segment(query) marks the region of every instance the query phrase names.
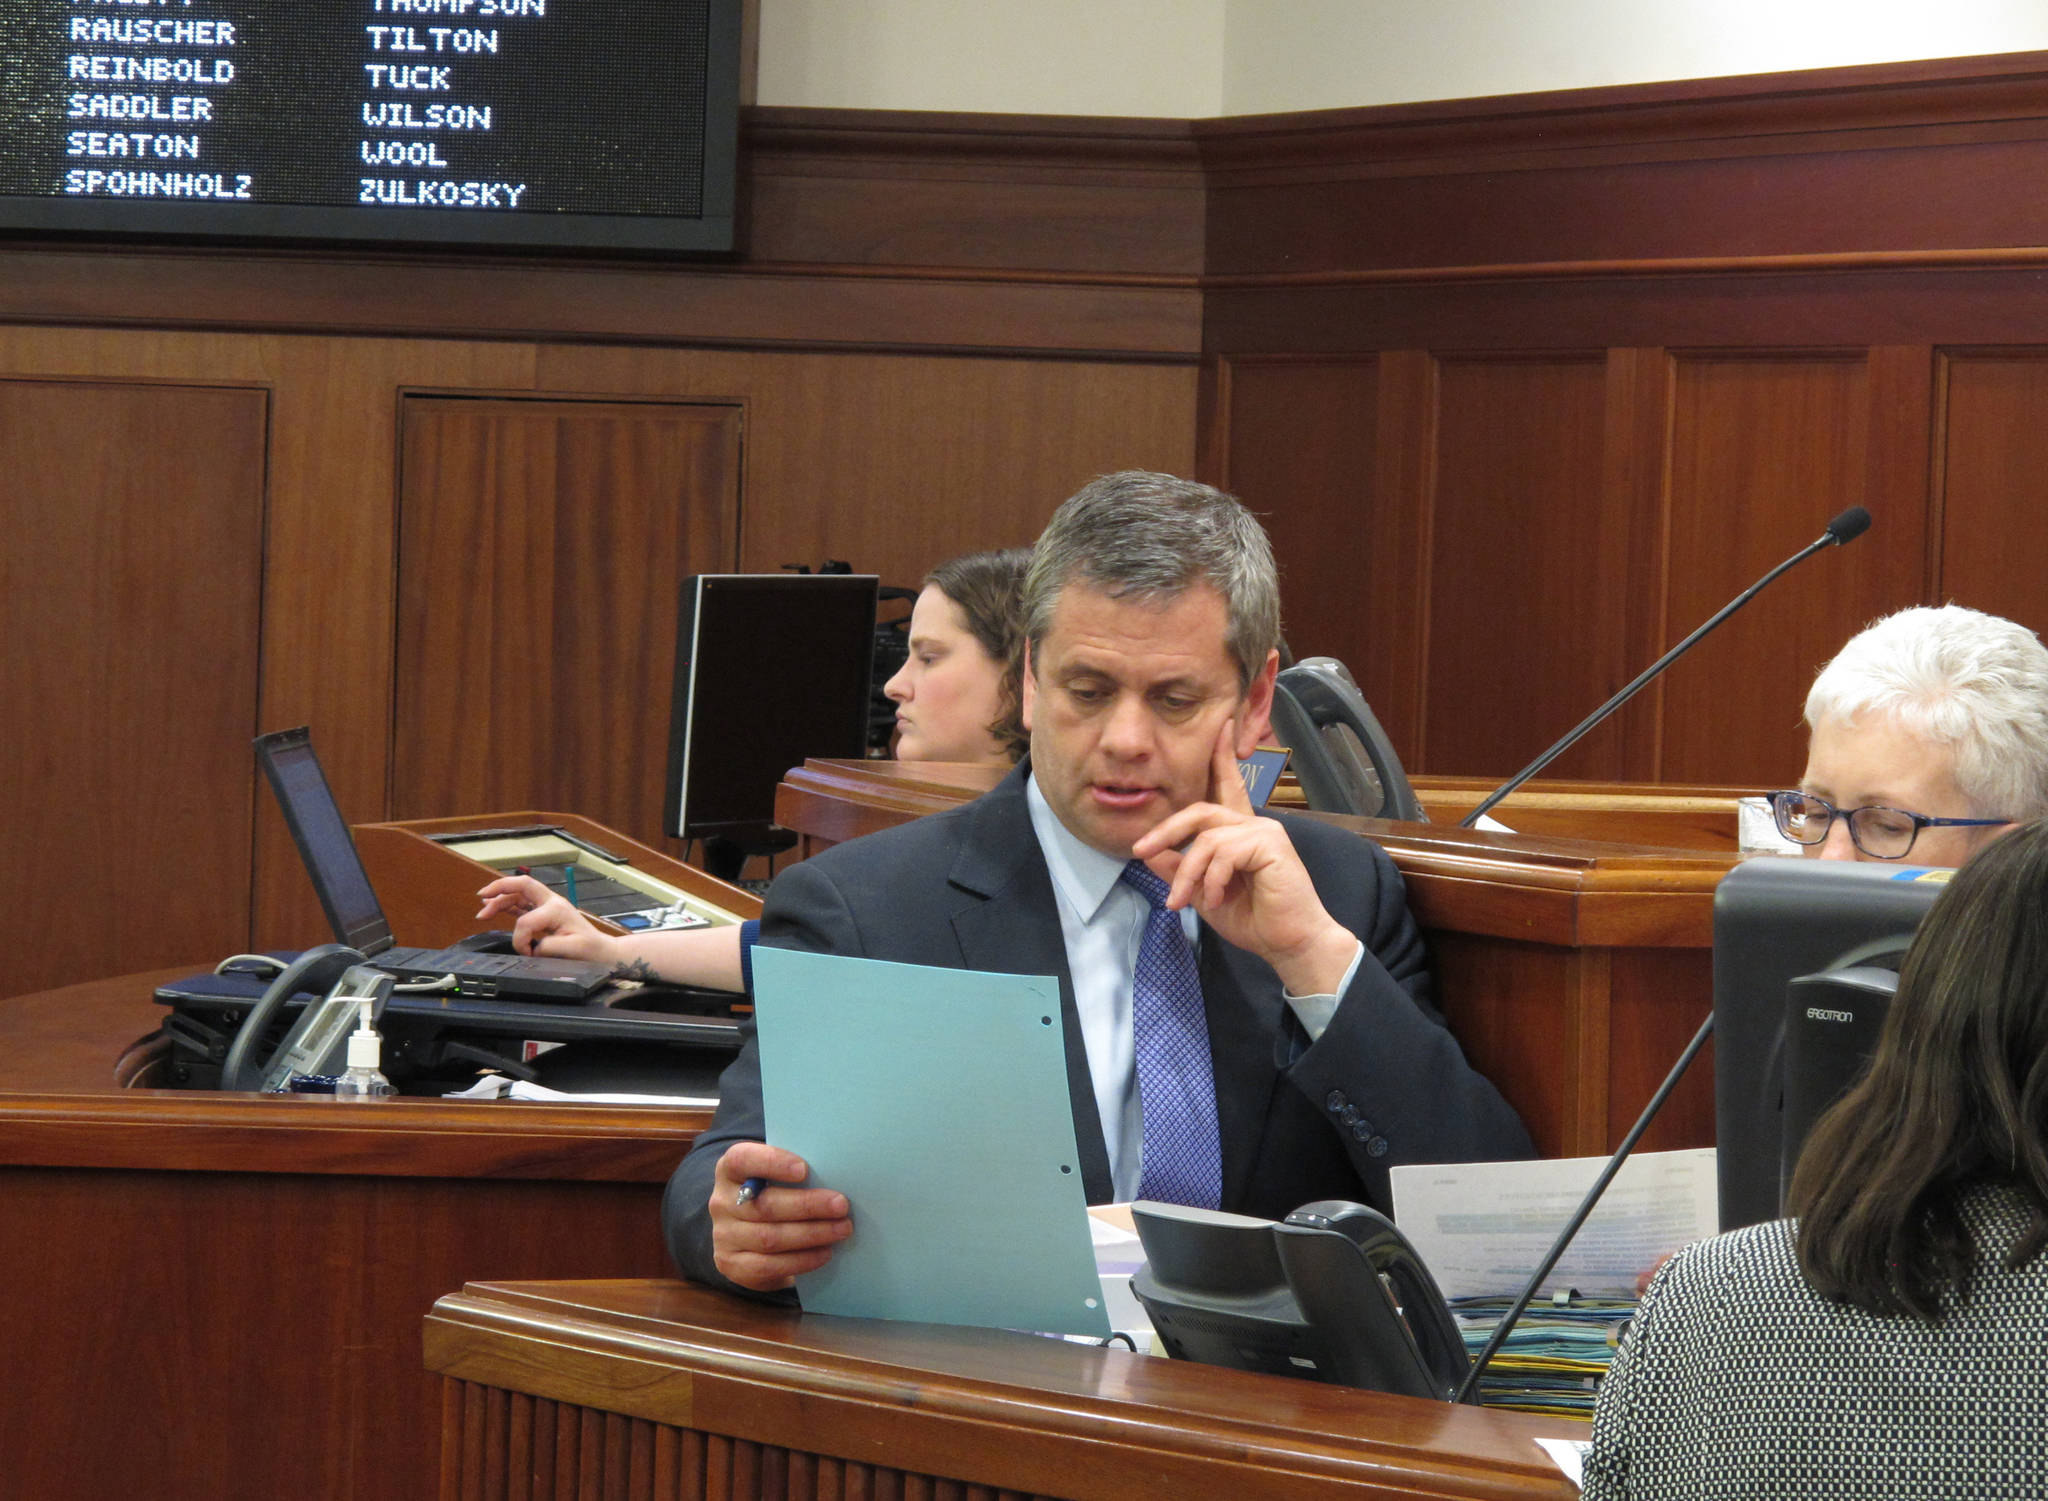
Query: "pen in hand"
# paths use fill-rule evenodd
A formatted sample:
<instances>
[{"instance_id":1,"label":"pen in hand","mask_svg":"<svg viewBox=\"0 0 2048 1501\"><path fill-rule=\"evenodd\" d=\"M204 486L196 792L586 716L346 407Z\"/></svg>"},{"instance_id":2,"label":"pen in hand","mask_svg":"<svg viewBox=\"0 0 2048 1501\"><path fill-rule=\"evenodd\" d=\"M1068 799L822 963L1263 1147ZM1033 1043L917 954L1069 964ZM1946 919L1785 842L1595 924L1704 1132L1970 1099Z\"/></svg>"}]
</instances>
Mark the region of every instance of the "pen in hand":
<instances>
[{"instance_id":1,"label":"pen in hand","mask_svg":"<svg viewBox=\"0 0 2048 1501\"><path fill-rule=\"evenodd\" d=\"M757 1197L767 1185L768 1179L757 1177L750 1177L744 1181L735 1196L735 1207L743 1206Z\"/></svg>"}]
</instances>

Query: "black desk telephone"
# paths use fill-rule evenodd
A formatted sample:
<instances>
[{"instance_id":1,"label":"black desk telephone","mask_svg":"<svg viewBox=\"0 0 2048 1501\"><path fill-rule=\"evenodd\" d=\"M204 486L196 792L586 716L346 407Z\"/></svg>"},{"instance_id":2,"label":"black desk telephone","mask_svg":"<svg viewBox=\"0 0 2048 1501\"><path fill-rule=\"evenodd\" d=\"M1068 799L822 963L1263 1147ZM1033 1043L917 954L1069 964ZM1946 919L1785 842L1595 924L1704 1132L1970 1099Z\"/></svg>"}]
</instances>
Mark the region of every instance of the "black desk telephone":
<instances>
[{"instance_id":1,"label":"black desk telephone","mask_svg":"<svg viewBox=\"0 0 2048 1501\"><path fill-rule=\"evenodd\" d=\"M372 1000L372 1023L380 1021L393 989L393 977L368 968L364 954L343 945L330 943L306 951L285 966L243 1018L221 1066L220 1088L231 1090L282 1090L293 1074L336 1074L348 1031L356 1024L362 999ZM295 1022L273 1048L257 1049L273 1018L287 1000L302 993L325 998L302 1007Z\"/></svg>"},{"instance_id":2,"label":"black desk telephone","mask_svg":"<svg viewBox=\"0 0 2048 1501\"><path fill-rule=\"evenodd\" d=\"M1453 1402L1470 1366L1465 1347L1435 1280L1393 1222L1366 1206L1342 1201L1318 1201L1301 1207L1280 1222L1141 1200L1133 1205L1133 1220L1149 1260L1132 1278L1132 1287L1170 1356L1206 1363L1302 1377L1342 1385Z\"/></svg>"}]
</instances>

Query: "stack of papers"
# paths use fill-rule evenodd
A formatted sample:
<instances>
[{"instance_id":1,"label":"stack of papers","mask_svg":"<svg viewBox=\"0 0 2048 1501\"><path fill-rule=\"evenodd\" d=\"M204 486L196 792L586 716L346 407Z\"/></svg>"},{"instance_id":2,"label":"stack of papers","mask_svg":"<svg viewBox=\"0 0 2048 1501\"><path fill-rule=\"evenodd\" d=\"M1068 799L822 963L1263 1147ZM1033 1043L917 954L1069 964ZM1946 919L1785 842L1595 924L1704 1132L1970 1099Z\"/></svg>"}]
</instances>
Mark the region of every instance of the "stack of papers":
<instances>
[{"instance_id":1,"label":"stack of papers","mask_svg":"<svg viewBox=\"0 0 2048 1501\"><path fill-rule=\"evenodd\" d=\"M1478 1393L1482 1404L1589 1419L1598 1387L1649 1274L1671 1253L1718 1230L1714 1152L1698 1150L1638 1154L1625 1163L1482 1377ZM1472 1355L1482 1349L1605 1166L1605 1157L1536 1162L1399 1167L1391 1172L1396 1221L1439 1283Z\"/></svg>"},{"instance_id":2,"label":"stack of papers","mask_svg":"<svg viewBox=\"0 0 2048 1501\"><path fill-rule=\"evenodd\" d=\"M1622 1330L1638 1305L1634 1299L1565 1298L1532 1302L1482 1376L1477 1394L1482 1405L1590 1420L1599 1382L1612 1358ZM1513 1302L1512 1297L1455 1299L1450 1307L1469 1354L1476 1358Z\"/></svg>"},{"instance_id":3,"label":"stack of papers","mask_svg":"<svg viewBox=\"0 0 2048 1501\"><path fill-rule=\"evenodd\" d=\"M667 1095L624 1092L571 1093L498 1074L487 1074L465 1089L448 1093L443 1098L454 1100L484 1100L506 1098L518 1100L573 1104L611 1104L716 1108L717 1097Z\"/></svg>"}]
</instances>

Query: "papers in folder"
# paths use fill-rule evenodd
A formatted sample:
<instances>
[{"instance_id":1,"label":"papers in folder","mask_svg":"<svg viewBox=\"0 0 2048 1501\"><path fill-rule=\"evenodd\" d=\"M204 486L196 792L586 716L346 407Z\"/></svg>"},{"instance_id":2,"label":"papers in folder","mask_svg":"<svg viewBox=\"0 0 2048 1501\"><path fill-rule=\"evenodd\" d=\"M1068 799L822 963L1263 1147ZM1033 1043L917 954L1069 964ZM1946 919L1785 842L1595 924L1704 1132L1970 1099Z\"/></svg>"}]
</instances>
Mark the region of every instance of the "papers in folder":
<instances>
[{"instance_id":1,"label":"papers in folder","mask_svg":"<svg viewBox=\"0 0 2048 1501\"><path fill-rule=\"evenodd\" d=\"M1447 1299L1509 1295L1519 1292L1606 1163L1604 1157L1544 1161L1395 1167L1390 1174L1396 1221L1433 1273ZM1636 1154L1623 1164L1599 1204L1539 1291L1546 1295L1569 1289L1593 1297L1636 1298L1636 1281L1669 1254L1717 1231L1715 1155L1711 1148Z\"/></svg>"},{"instance_id":2,"label":"papers in folder","mask_svg":"<svg viewBox=\"0 0 2048 1501\"><path fill-rule=\"evenodd\" d=\"M763 948L754 950L755 1005L767 1140L809 1162L813 1185L841 1190L850 1202L854 1230L825 1267L798 1280L806 1311L1104 1336L1111 1332L1095 1264L1069 1098L1058 985L1054 978L988 974Z\"/></svg>"},{"instance_id":3,"label":"papers in folder","mask_svg":"<svg viewBox=\"0 0 2048 1501\"><path fill-rule=\"evenodd\" d=\"M1639 1154L1627 1161L1542 1288L1546 1295L1525 1312L1479 1381L1483 1405L1590 1419L1599 1382L1612 1360L1619 1331L1636 1307L1637 1284L1666 1254L1716 1231L1714 1152L1710 1149ZM1469 1354L1480 1352L1605 1165L1603 1157L1557 1161L1397 1167L1391 1173L1396 1219L1431 1269L1448 1299ZM1569 1474L1565 1453L1552 1453Z\"/></svg>"}]
</instances>

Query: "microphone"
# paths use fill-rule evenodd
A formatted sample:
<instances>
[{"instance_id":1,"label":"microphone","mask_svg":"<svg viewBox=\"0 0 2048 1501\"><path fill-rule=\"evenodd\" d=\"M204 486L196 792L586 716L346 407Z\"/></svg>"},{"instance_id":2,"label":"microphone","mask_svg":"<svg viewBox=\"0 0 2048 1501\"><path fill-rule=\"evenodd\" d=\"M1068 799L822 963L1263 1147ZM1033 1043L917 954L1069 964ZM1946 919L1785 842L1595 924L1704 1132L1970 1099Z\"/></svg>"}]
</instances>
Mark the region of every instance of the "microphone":
<instances>
[{"instance_id":1,"label":"microphone","mask_svg":"<svg viewBox=\"0 0 2048 1501\"><path fill-rule=\"evenodd\" d=\"M1473 827L1481 817L1582 738L1705 636L1787 570L1825 548L1849 543L1869 528L1872 519L1868 509L1858 505L1841 512L1829 522L1822 535L1763 576L1645 670L1508 781L1496 789L1459 822L1461 827Z\"/></svg>"},{"instance_id":2,"label":"microphone","mask_svg":"<svg viewBox=\"0 0 2048 1501\"><path fill-rule=\"evenodd\" d=\"M1853 540L1869 528L1872 518L1868 510L1860 505L1845 510L1830 521L1825 530L1826 539L1836 546ZM1816 546L1826 544L1816 542Z\"/></svg>"}]
</instances>

